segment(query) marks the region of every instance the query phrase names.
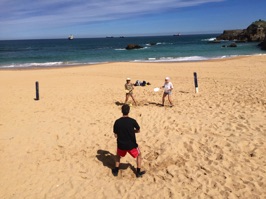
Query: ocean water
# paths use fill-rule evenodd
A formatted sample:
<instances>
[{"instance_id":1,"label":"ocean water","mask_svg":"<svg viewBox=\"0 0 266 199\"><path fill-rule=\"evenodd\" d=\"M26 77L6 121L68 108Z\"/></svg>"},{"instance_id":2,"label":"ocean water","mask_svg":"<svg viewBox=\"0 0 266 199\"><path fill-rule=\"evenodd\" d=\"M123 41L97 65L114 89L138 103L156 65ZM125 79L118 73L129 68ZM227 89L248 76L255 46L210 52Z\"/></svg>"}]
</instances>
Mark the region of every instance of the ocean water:
<instances>
[{"instance_id":1,"label":"ocean water","mask_svg":"<svg viewBox=\"0 0 266 199\"><path fill-rule=\"evenodd\" d=\"M38 67L52 67L78 65L114 62L168 62L195 61L224 58L243 55L266 54L266 52L257 47L257 43L238 43L236 48L221 47L224 45L229 45L233 41L223 41L220 43L211 43L217 35L211 34L205 35L192 35L170 36L131 37L97 38L91 38L83 39L75 38L74 40L62 39L25 40L0 41L0 68L15 68ZM134 50L126 50L125 47L129 44L137 44L145 48Z\"/></svg>"}]
</instances>

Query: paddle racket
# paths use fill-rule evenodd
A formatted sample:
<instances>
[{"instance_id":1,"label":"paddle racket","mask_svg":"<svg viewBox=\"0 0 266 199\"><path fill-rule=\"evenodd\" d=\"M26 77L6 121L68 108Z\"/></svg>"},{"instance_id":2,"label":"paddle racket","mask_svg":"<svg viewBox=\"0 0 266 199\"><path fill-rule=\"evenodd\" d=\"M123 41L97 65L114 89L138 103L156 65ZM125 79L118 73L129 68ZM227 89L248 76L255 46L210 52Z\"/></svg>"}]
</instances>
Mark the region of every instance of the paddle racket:
<instances>
[{"instance_id":1,"label":"paddle racket","mask_svg":"<svg viewBox=\"0 0 266 199\"><path fill-rule=\"evenodd\" d=\"M157 92L161 89L157 87L158 88L154 88L154 92Z\"/></svg>"}]
</instances>

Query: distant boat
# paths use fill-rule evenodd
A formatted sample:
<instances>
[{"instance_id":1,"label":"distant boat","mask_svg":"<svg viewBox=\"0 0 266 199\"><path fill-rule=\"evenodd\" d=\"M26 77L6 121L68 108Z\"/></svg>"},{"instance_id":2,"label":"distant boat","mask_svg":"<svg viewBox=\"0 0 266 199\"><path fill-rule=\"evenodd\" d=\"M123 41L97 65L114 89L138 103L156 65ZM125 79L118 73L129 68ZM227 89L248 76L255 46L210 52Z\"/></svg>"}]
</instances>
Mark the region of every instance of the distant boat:
<instances>
[{"instance_id":1,"label":"distant boat","mask_svg":"<svg viewBox=\"0 0 266 199\"><path fill-rule=\"evenodd\" d=\"M180 36L181 34L179 32L178 34L174 34L173 36Z\"/></svg>"},{"instance_id":2,"label":"distant boat","mask_svg":"<svg viewBox=\"0 0 266 199\"><path fill-rule=\"evenodd\" d=\"M68 40L73 40L74 38L73 34L72 36L71 34L68 38Z\"/></svg>"}]
</instances>

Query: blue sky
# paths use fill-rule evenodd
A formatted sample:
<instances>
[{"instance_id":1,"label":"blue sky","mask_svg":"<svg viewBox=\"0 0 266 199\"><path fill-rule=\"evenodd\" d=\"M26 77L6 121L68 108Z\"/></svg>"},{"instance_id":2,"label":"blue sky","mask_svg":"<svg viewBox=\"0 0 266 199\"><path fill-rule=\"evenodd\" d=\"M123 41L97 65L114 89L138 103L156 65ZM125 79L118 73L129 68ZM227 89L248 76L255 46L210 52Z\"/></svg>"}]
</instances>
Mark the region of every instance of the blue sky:
<instances>
[{"instance_id":1,"label":"blue sky","mask_svg":"<svg viewBox=\"0 0 266 199\"><path fill-rule=\"evenodd\" d=\"M101 37L112 36L132 36L155 35L169 35L177 33L186 34L213 33L220 33L226 29L244 29L253 22L259 19L266 20L266 0L166 0L0 0L0 40L11 39L34 39L57 38L65 38L72 34L77 38Z\"/></svg>"}]
</instances>

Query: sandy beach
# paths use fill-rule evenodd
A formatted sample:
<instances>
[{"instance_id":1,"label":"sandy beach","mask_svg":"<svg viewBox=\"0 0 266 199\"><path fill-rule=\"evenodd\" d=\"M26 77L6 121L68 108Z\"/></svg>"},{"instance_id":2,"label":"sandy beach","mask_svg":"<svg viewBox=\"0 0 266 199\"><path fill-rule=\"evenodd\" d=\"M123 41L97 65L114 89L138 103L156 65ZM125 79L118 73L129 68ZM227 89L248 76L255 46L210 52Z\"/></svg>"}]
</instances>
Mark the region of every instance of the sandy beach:
<instances>
[{"instance_id":1,"label":"sandy beach","mask_svg":"<svg viewBox=\"0 0 266 199\"><path fill-rule=\"evenodd\" d=\"M148 198L182 198L247 199L266 198L266 56L261 55L200 62L168 63L112 63L86 66L48 69L0 70L0 199L45 199L115 198L119 199ZM139 80L149 81L151 85L143 87L135 87L134 94L139 106L132 106L130 116L136 119L140 125L141 131L136 137L143 155L143 168L147 173L141 178L136 178L134 173L136 165L135 160L129 155L122 159L118 178L112 175L111 170L114 166L114 156L116 152L116 141L113 135L113 122L121 116L121 105L125 99L124 83L128 76L134 81ZM162 91L154 92L153 89L163 85L165 76L170 76L174 87L172 98L175 106L171 108L167 100L164 107L160 107ZM198 72L199 94L195 94L193 72ZM35 81L39 81L40 91L40 100L35 100Z\"/></svg>"}]
</instances>

